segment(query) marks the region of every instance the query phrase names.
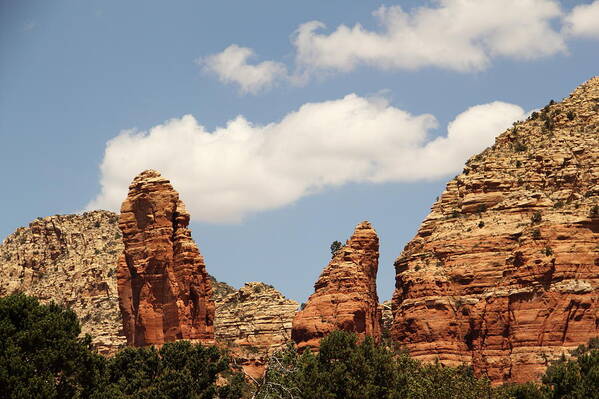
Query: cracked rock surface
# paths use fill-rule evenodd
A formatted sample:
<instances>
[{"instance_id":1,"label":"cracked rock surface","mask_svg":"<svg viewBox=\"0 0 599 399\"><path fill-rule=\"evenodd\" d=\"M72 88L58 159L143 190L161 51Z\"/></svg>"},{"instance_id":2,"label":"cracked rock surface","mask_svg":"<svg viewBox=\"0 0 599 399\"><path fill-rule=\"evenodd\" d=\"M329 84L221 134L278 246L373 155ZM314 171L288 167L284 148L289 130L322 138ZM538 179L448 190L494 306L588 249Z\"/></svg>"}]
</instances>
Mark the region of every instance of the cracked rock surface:
<instances>
[{"instance_id":1,"label":"cracked rock surface","mask_svg":"<svg viewBox=\"0 0 599 399\"><path fill-rule=\"evenodd\" d=\"M216 311L215 328L217 341L226 345L237 364L241 365L246 373L255 378L262 377L268 360L268 356L281 349L290 341L292 321L298 307L298 302L286 298L272 286L261 282L248 282L238 290L231 289L229 293L216 299Z\"/></svg>"},{"instance_id":2,"label":"cracked rock surface","mask_svg":"<svg viewBox=\"0 0 599 399\"><path fill-rule=\"evenodd\" d=\"M413 238L395 262L396 288L393 299L392 339L404 345L416 359L432 361L437 358L445 364L471 363L477 373L487 375L494 383L527 381L538 378L551 360L599 335L599 78L595 77L582 85L560 103L553 103L498 136L494 145L468 160L463 172L450 181Z\"/></svg>"},{"instance_id":3,"label":"cracked rock surface","mask_svg":"<svg viewBox=\"0 0 599 399\"><path fill-rule=\"evenodd\" d=\"M80 318L83 333L92 335L93 345L101 354L110 355L126 345L126 341L118 301L116 270L118 259L124 248L118 224L119 215L108 211L94 211L76 215L58 215L34 220L28 227L21 227L7 237L0 246L0 295L22 292L36 297L43 302L53 301L71 308ZM291 322L298 306L297 302L287 299L270 285L255 282L247 284L238 290L208 275L216 307L214 324L216 342L230 349L236 360L253 377L261 376L268 355L290 340Z\"/></svg>"},{"instance_id":4,"label":"cracked rock surface","mask_svg":"<svg viewBox=\"0 0 599 399\"><path fill-rule=\"evenodd\" d=\"M343 247L337 251L315 284L315 291L309 298L303 310L297 313L293 321L292 337L300 350L308 346L314 349L318 348L322 338L334 330L342 330L354 332L363 337L367 335L380 339L381 335L381 310L379 306L376 288L376 277L378 269L379 245L379 238L369 222L362 222L356 228L353 234Z\"/></svg>"},{"instance_id":5,"label":"cracked rock surface","mask_svg":"<svg viewBox=\"0 0 599 399\"><path fill-rule=\"evenodd\" d=\"M209 343L214 340L214 318L215 308L210 281L205 266L204 260L192 238L188 227L190 216L170 182L154 170L147 170L137 175L129 187L129 193L121 207L119 226L123 236L124 250L118 262L117 273L119 304L123 318L123 327L129 346L158 345L179 339L189 339Z\"/></svg>"},{"instance_id":6,"label":"cracked rock surface","mask_svg":"<svg viewBox=\"0 0 599 399\"><path fill-rule=\"evenodd\" d=\"M100 353L107 354L112 353L127 343L122 328L121 317L118 305L118 296L116 282L116 269L117 259L123 249L121 234L117 226L118 216L112 212L102 211L95 211L77 215L58 215L36 219L27 226L19 228L5 239L0 246L0 296L21 292L36 297L45 303L52 301L73 309L81 321L82 333L92 335L93 345Z\"/></svg>"}]
</instances>

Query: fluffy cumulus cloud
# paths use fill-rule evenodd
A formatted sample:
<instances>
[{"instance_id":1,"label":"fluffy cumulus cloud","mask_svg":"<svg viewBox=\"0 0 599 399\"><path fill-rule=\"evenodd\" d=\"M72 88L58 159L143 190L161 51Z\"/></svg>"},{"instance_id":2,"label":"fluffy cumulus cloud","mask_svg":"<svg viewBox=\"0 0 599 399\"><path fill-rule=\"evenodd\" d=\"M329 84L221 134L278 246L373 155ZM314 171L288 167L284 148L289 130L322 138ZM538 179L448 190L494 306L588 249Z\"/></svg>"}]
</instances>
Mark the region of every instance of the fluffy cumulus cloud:
<instances>
[{"instance_id":1,"label":"fluffy cumulus cloud","mask_svg":"<svg viewBox=\"0 0 599 399\"><path fill-rule=\"evenodd\" d=\"M494 59L501 57L522 60L530 60L567 52L566 39L576 37L599 38L599 1L575 6L570 12L563 12L559 0L432 0L432 5L404 9L400 6L382 6L373 13L379 26L375 29L368 29L359 24L353 26L341 25L330 30L321 21L309 21L299 26L292 36L295 55L295 65L291 74L282 63L267 61L254 65L247 64L247 60L253 53L251 49L232 45L220 53L205 58L202 62L205 69L216 73L222 82L238 84L243 93L255 93L280 80L302 85L315 74L351 71L359 65L368 65L376 68L394 70L434 67L461 72L479 71L489 67Z\"/></svg>"},{"instance_id":2,"label":"fluffy cumulus cloud","mask_svg":"<svg viewBox=\"0 0 599 399\"><path fill-rule=\"evenodd\" d=\"M421 7L405 12L400 6L382 7L374 13L381 27L378 31L367 30L359 24L350 27L342 25L330 33L318 33L324 26L321 22L313 21L301 25L295 34L296 60L298 65L303 68L347 71L362 63L388 69L413 69L430 66L460 71L482 70L489 65L492 57L501 56L528 59L551 55L565 50L565 44L560 34L551 27L551 20L561 16L559 4L552 0L439 0L436 7Z\"/></svg>"},{"instance_id":3,"label":"fluffy cumulus cloud","mask_svg":"<svg viewBox=\"0 0 599 399\"><path fill-rule=\"evenodd\" d=\"M306 104L277 122L257 126L240 116L213 131L208 131L190 114L144 131L125 130L108 142L101 168L101 193L87 205L88 209L118 209L126 195L128 185L134 176L144 169L156 169L172 181L190 210L195 220L220 223L235 222L252 213L285 206L305 196L348 183L371 182L375 183L408 181L439 178L459 171L467 157L491 144L494 136L517 120L525 117L523 110L515 105L499 102L475 106L458 115L448 126L446 134L434 137L430 134L437 126L437 120L430 114L414 115L392 106L384 98L366 98L351 94L338 100Z\"/></svg>"},{"instance_id":4,"label":"fluffy cumulus cloud","mask_svg":"<svg viewBox=\"0 0 599 399\"><path fill-rule=\"evenodd\" d=\"M565 19L565 25L564 29L565 33L572 36L576 36L594 38L599 38L599 0L592 2L594 3L581 5L574 7L570 13Z\"/></svg>"},{"instance_id":5,"label":"fluffy cumulus cloud","mask_svg":"<svg viewBox=\"0 0 599 399\"><path fill-rule=\"evenodd\" d=\"M197 63L201 65L205 71L216 74L221 82L226 83L230 83L238 85L242 93L256 93L261 90L270 87L279 80L287 76L287 71L285 65L281 63L270 61L266 61L253 65L247 62L254 54L252 50L248 48L238 46L233 44L220 53L211 55L197 60Z\"/></svg>"}]
</instances>

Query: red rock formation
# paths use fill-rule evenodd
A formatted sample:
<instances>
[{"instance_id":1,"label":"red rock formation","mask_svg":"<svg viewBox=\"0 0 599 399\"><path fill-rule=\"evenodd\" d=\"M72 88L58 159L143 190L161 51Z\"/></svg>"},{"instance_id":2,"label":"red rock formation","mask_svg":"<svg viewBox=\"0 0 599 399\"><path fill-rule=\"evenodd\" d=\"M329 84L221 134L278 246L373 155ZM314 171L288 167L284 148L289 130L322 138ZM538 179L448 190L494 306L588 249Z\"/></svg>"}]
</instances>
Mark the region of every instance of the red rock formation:
<instances>
[{"instance_id":1,"label":"red rock formation","mask_svg":"<svg viewBox=\"0 0 599 399\"><path fill-rule=\"evenodd\" d=\"M315 285L315 293L311 295L304 309L296 314L292 324L292 337L300 350L308 346L318 349L320 339L335 330L345 330L354 332L361 336L369 335L379 339L381 334L381 312L379 308L376 287L376 277L378 268L379 242L377 234L368 222L362 222L356 228L352 236L341 249L336 252L333 258L324 270Z\"/></svg>"},{"instance_id":2,"label":"red rock formation","mask_svg":"<svg viewBox=\"0 0 599 399\"><path fill-rule=\"evenodd\" d=\"M204 261L192 239L188 227L189 215L169 181L153 170L146 170L136 177L130 186L128 196L122 205L119 226L123 234L124 252L119 261L117 276L120 308L123 316L123 325L128 344L136 346L157 345L178 339L210 341L214 339L214 318L215 308L209 279L205 269Z\"/></svg>"},{"instance_id":3,"label":"red rock formation","mask_svg":"<svg viewBox=\"0 0 599 399\"><path fill-rule=\"evenodd\" d=\"M412 355L421 360L439 359L446 364L472 363L477 373L489 376L494 383L510 381L521 382L537 378L544 370L548 361L599 335L599 161L599 78L593 78L561 103L551 105L500 135L493 146L468 161L464 172L449 182L416 235L396 261L396 289L393 300L394 320L391 337L408 348Z\"/></svg>"}]
</instances>

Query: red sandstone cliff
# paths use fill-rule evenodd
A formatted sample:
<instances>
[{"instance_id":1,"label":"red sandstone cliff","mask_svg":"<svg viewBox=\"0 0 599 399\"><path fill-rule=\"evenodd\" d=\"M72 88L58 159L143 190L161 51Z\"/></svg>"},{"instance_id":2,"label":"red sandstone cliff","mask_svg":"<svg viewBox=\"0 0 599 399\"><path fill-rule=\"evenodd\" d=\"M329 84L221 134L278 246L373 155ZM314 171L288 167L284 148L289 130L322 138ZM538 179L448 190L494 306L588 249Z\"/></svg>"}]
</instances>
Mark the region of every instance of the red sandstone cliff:
<instances>
[{"instance_id":1,"label":"red sandstone cliff","mask_svg":"<svg viewBox=\"0 0 599 399\"><path fill-rule=\"evenodd\" d=\"M509 381L521 382L537 378L550 360L599 334L599 79L595 78L580 87L561 103L549 105L526 121L517 123L497 138L494 145L468 161L463 173L451 180L414 237L396 261L396 290L394 294L392 338L406 346L415 358L423 360L438 358L445 364L472 363L478 373L488 375L495 383Z\"/></svg>"},{"instance_id":2,"label":"red sandstone cliff","mask_svg":"<svg viewBox=\"0 0 599 399\"><path fill-rule=\"evenodd\" d=\"M122 205L119 226L123 234L124 251L119 261L117 275L120 308L123 316L123 325L128 344L138 346L160 344L178 339L210 341L214 340L214 318L215 308L209 279L205 269L204 261L192 239L188 227L189 215L178 195L169 182L156 171L146 170L135 178L129 188L128 196Z\"/></svg>"},{"instance_id":3,"label":"red sandstone cliff","mask_svg":"<svg viewBox=\"0 0 599 399\"><path fill-rule=\"evenodd\" d=\"M329 333L339 329L354 332L361 336L369 335L379 339L381 335L381 312L379 308L376 286L376 277L378 268L379 242L376 232L368 222L362 222L356 228L351 238L347 241L345 246L338 250L315 284L315 292L310 297L304 309L296 314L292 324L292 339L296 342L299 350L307 346L318 348L321 339Z\"/></svg>"}]
</instances>

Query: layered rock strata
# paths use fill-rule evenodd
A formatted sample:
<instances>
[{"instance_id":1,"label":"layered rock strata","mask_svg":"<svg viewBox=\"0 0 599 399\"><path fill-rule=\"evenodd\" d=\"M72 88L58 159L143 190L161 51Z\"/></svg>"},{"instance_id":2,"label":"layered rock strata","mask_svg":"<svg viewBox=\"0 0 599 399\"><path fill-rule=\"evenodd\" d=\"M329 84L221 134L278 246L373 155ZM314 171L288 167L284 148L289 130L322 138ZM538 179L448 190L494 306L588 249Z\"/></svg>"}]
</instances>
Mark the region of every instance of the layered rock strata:
<instances>
[{"instance_id":1,"label":"layered rock strata","mask_svg":"<svg viewBox=\"0 0 599 399\"><path fill-rule=\"evenodd\" d=\"M72 309L79 317L83 334L90 334L95 348L102 354L111 354L127 343L122 328L121 316L117 303L116 269L117 259L123 248L120 232L117 225L118 216L112 212L102 211L95 211L77 215L59 215L36 219L27 226L19 228L5 239L0 247L0 296L21 292L36 297L45 303L52 301Z\"/></svg>"},{"instance_id":2,"label":"layered rock strata","mask_svg":"<svg viewBox=\"0 0 599 399\"><path fill-rule=\"evenodd\" d=\"M278 291L271 286L260 282L249 282L239 289L217 300L215 325L216 337L217 341L226 345L238 365L242 366L245 373L256 379L262 377L269 355L285 346L291 339L291 331L292 321L298 307L298 302L286 298Z\"/></svg>"},{"instance_id":3,"label":"layered rock strata","mask_svg":"<svg viewBox=\"0 0 599 399\"><path fill-rule=\"evenodd\" d=\"M380 340L381 332L381 315L376 288L376 277L378 268L379 242L376 232L368 222L362 222L356 228L353 234L343 247L336 252L328 265L323 271L315 285L315 292L310 297L304 309L296 314L292 327L292 337L300 350L309 347L315 349L319 347L320 339L335 330L342 330L354 332L362 337L368 335Z\"/></svg>"},{"instance_id":4,"label":"layered rock strata","mask_svg":"<svg viewBox=\"0 0 599 399\"><path fill-rule=\"evenodd\" d=\"M581 86L560 103L552 103L523 122L519 122L498 137L494 145L468 160L463 172L450 181L413 238L396 261L396 289L393 299L393 339L407 347L413 356L422 360L438 359L447 364L471 363L477 373L487 375L495 383L511 381L520 382L538 378L549 361L599 335L599 78L594 78Z\"/></svg>"},{"instance_id":5,"label":"layered rock strata","mask_svg":"<svg viewBox=\"0 0 599 399\"><path fill-rule=\"evenodd\" d=\"M123 318L123 328L129 345L140 346L161 344L179 339L187 339L212 342L214 338L214 315L215 309L210 282L205 267L204 260L192 239L188 225L190 217L183 203L169 181L153 170L146 170L136 177L129 187L129 193L122 205L119 226L123 234L124 250L119 260L117 272L119 303Z\"/></svg>"},{"instance_id":6,"label":"layered rock strata","mask_svg":"<svg viewBox=\"0 0 599 399\"><path fill-rule=\"evenodd\" d=\"M121 314L118 303L116 272L118 258L124 249L117 214L107 211L94 211L76 215L58 215L34 220L29 226L19 228L0 245L0 296L21 292L37 297L43 302L53 301L70 308L78 315L82 326L82 334L90 334L95 348L102 354L110 355L126 345ZM286 298L271 286L261 283L250 283L238 290L209 276L216 308L214 325L216 340L229 349L248 374L258 378L269 355L290 340L291 322L298 304Z\"/></svg>"}]
</instances>

